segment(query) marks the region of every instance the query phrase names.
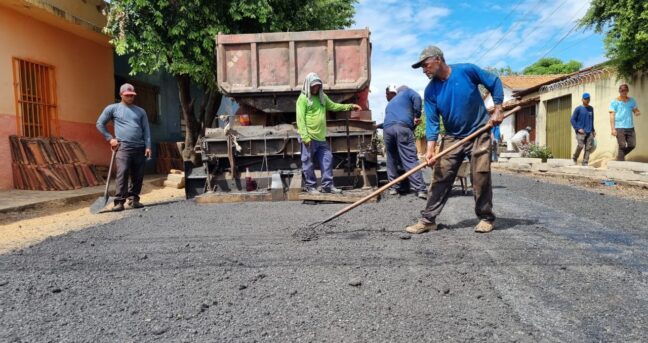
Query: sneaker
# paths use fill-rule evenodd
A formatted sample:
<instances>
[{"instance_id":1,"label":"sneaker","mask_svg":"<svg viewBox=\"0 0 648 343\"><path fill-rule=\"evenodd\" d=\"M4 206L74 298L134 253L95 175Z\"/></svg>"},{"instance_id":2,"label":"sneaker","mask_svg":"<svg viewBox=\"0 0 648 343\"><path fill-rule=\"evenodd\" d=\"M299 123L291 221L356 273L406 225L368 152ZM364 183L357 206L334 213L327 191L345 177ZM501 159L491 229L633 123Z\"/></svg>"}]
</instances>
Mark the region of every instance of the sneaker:
<instances>
[{"instance_id":1,"label":"sneaker","mask_svg":"<svg viewBox=\"0 0 648 343\"><path fill-rule=\"evenodd\" d=\"M433 231L437 229L437 227L436 223L424 223L420 221L416 222L418 223L409 226L405 228L405 231L412 234L420 234L429 231Z\"/></svg>"},{"instance_id":2,"label":"sneaker","mask_svg":"<svg viewBox=\"0 0 648 343\"><path fill-rule=\"evenodd\" d=\"M398 195L399 194L397 190L393 189L390 189L388 194L394 196L394 195Z\"/></svg>"},{"instance_id":3,"label":"sneaker","mask_svg":"<svg viewBox=\"0 0 648 343\"><path fill-rule=\"evenodd\" d=\"M112 211L115 212L123 211L124 209L124 204L122 203L117 203L112 207Z\"/></svg>"},{"instance_id":4,"label":"sneaker","mask_svg":"<svg viewBox=\"0 0 648 343\"><path fill-rule=\"evenodd\" d=\"M311 195L317 195L322 194L315 188L307 188L306 190L306 194L307 193Z\"/></svg>"},{"instance_id":5,"label":"sneaker","mask_svg":"<svg viewBox=\"0 0 648 343\"><path fill-rule=\"evenodd\" d=\"M333 186L329 188L322 188L322 193L340 194L342 193L342 190L337 188Z\"/></svg>"},{"instance_id":6,"label":"sneaker","mask_svg":"<svg viewBox=\"0 0 648 343\"><path fill-rule=\"evenodd\" d=\"M582 162L582 166L583 166L587 167L588 166L588 162L584 162L586 161Z\"/></svg>"},{"instance_id":7,"label":"sneaker","mask_svg":"<svg viewBox=\"0 0 648 343\"><path fill-rule=\"evenodd\" d=\"M485 220L480 220L480 221L475 227L475 232L480 233L487 233L492 231L494 226L494 222L490 222Z\"/></svg>"},{"instance_id":8,"label":"sneaker","mask_svg":"<svg viewBox=\"0 0 648 343\"><path fill-rule=\"evenodd\" d=\"M424 200L427 200L427 193L422 191L420 191L417 193L417 197Z\"/></svg>"}]
</instances>

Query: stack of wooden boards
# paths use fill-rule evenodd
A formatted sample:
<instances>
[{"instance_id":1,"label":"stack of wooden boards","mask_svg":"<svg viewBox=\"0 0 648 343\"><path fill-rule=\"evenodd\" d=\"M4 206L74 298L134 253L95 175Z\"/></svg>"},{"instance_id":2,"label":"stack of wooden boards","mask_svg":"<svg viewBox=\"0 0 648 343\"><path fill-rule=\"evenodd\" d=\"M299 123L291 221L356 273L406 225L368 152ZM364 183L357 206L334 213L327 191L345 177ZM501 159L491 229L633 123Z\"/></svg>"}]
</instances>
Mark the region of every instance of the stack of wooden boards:
<instances>
[{"instance_id":1,"label":"stack of wooden boards","mask_svg":"<svg viewBox=\"0 0 648 343\"><path fill-rule=\"evenodd\" d=\"M15 189L32 190L43 190L52 191L69 190L92 186L96 186L104 183L103 179L97 175L95 167L89 161L85 153L78 142L68 141L62 138L44 138L22 137L13 135L9 137L12 157L12 170Z\"/></svg>"},{"instance_id":2,"label":"stack of wooden boards","mask_svg":"<svg viewBox=\"0 0 648 343\"><path fill-rule=\"evenodd\" d=\"M156 162L156 170L158 174L168 174L171 169L184 170L183 160L178 147L177 143L173 142L159 142L158 145L158 154Z\"/></svg>"}]
</instances>

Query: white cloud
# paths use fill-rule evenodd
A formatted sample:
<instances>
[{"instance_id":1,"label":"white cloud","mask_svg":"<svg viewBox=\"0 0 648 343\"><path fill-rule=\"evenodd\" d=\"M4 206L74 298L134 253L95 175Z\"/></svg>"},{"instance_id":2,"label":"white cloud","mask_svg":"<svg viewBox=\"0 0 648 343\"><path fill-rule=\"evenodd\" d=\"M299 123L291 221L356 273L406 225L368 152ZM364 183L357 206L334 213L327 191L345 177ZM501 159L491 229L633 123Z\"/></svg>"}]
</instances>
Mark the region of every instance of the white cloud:
<instances>
[{"instance_id":1,"label":"white cloud","mask_svg":"<svg viewBox=\"0 0 648 343\"><path fill-rule=\"evenodd\" d=\"M489 66L504 67L508 65L518 70L534 62L547 51L574 26L576 20L585 14L590 0L525 0L516 7L503 1L494 1L476 6L471 2L466 1L454 4L457 12L437 1L432 7L429 1L423 0L400 1L396 0L360 0L356 9L355 28L367 27L371 30L372 52L372 73L370 103L375 121L382 122L386 103L384 92L386 86L391 83L404 84L422 93L429 80L419 70L413 70L410 65L417 60L422 49L431 43L441 47L449 63L472 62L484 67ZM493 26L474 29L468 18L469 14L493 16ZM576 30L549 55L560 51L588 35ZM592 52L580 59L587 66L604 59L599 52ZM434 36L428 33L436 29L440 34Z\"/></svg>"}]
</instances>

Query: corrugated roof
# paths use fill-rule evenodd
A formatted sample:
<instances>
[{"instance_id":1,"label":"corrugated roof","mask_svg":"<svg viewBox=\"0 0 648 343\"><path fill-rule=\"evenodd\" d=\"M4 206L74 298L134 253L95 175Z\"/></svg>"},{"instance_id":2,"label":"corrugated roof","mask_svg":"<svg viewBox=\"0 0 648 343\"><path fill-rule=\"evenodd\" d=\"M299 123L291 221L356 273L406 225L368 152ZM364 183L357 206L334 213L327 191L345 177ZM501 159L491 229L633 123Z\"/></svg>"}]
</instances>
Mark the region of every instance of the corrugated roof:
<instances>
[{"instance_id":1,"label":"corrugated roof","mask_svg":"<svg viewBox=\"0 0 648 343\"><path fill-rule=\"evenodd\" d=\"M567 74L552 74L550 75L522 75L500 76L500 78L504 86L514 91L526 89L551 81L558 78L564 77Z\"/></svg>"}]
</instances>

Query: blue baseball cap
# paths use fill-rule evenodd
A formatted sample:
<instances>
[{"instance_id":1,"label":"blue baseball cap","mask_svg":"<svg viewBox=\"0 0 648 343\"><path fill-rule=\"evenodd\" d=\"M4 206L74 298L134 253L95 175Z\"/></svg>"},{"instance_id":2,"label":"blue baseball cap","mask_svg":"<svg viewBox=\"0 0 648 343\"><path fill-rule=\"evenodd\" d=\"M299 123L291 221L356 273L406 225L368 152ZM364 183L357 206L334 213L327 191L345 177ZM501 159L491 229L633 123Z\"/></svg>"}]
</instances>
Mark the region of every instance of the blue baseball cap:
<instances>
[{"instance_id":1,"label":"blue baseball cap","mask_svg":"<svg viewBox=\"0 0 648 343\"><path fill-rule=\"evenodd\" d=\"M586 92L587 93L583 93L582 98L585 99L590 99L590 94Z\"/></svg>"}]
</instances>

